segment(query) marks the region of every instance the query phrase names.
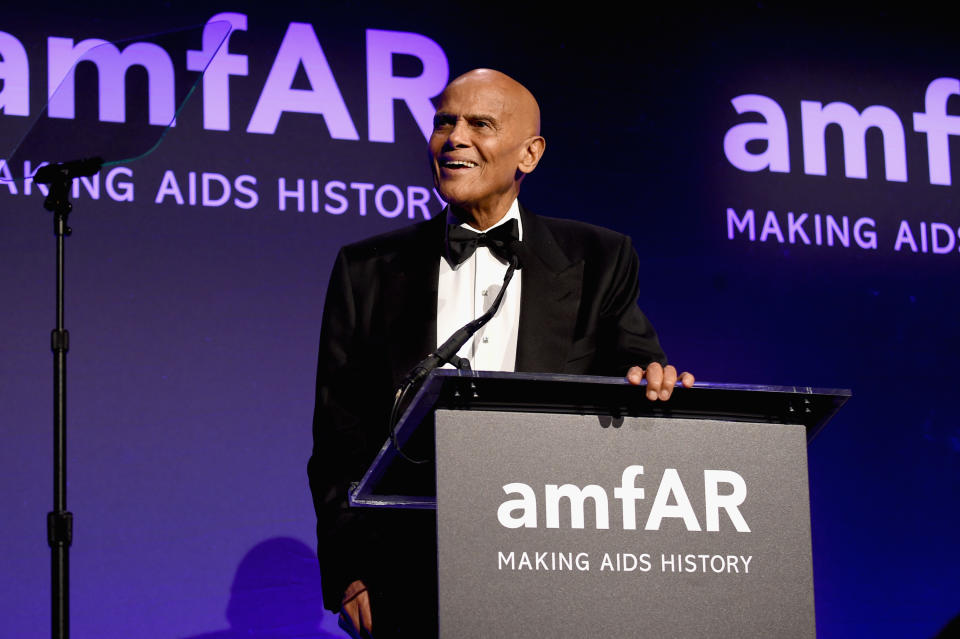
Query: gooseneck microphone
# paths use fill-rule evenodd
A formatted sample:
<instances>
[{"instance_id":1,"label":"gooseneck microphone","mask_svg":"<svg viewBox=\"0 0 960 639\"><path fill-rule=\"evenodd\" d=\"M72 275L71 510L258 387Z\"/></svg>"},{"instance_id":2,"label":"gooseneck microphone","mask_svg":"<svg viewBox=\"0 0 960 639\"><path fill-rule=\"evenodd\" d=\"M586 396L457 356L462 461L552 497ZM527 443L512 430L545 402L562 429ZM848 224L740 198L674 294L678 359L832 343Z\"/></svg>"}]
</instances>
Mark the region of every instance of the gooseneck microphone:
<instances>
[{"instance_id":1,"label":"gooseneck microphone","mask_svg":"<svg viewBox=\"0 0 960 639\"><path fill-rule=\"evenodd\" d=\"M505 274L502 286L491 307L484 313L456 331L440 346L420 362L405 376L400 385L419 383L428 375L430 371L447 363L451 363L458 368L469 370L469 361L455 355L469 339L496 314L515 271L519 268L519 260L515 254L511 254L509 267Z\"/></svg>"},{"instance_id":2,"label":"gooseneck microphone","mask_svg":"<svg viewBox=\"0 0 960 639\"><path fill-rule=\"evenodd\" d=\"M406 459L413 463L423 463L427 460L413 460L404 453L397 442L394 428L400 416L400 410L404 399L411 389L420 384L430 371L449 363L462 370L470 370L469 360L455 355L466 342L483 326L491 320L498 310L515 271L522 268L515 249L522 243L515 240L510 243L509 252L509 266L505 274L501 288L493 303L488 310L456 331L441 345L410 370L397 387L389 424L390 437L395 449Z\"/></svg>"}]
</instances>

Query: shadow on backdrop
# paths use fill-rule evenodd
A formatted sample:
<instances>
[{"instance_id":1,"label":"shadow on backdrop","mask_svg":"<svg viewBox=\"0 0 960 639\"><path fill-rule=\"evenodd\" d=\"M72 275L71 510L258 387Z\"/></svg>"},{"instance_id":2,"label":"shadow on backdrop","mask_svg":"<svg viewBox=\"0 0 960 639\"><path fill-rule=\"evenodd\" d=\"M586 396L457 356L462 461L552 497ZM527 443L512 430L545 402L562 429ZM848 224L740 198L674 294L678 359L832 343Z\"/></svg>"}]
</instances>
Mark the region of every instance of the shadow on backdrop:
<instances>
[{"instance_id":1,"label":"shadow on backdrop","mask_svg":"<svg viewBox=\"0 0 960 639\"><path fill-rule=\"evenodd\" d=\"M343 633L337 629L335 617L324 611L321 596L321 577L315 552L302 542L289 537L275 537L258 543L241 559L232 584L226 612L229 629L190 636L182 639L234 639L254 637L268 639L317 638L344 637Z\"/></svg>"},{"instance_id":2,"label":"shadow on backdrop","mask_svg":"<svg viewBox=\"0 0 960 639\"><path fill-rule=\"evenodd\" d=\"M933 639L960 639L960 613L959 613L937 633Z\"/></svg>"}]
</instances>

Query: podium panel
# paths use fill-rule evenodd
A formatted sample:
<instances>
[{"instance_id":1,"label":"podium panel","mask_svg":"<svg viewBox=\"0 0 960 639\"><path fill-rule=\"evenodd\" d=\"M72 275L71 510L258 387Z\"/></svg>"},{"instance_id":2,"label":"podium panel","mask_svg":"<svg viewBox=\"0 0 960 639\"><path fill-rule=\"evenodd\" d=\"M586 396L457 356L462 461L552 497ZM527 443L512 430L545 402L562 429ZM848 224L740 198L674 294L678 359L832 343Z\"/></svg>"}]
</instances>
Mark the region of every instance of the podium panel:
<instances>
[{"instance_id":1,"label":"podium panel","mask_svg":"<svg viewBox=\"0 0 960 639\"><path fill-rule=\"evenodd\" d=\"M439 614L441 637L723 637L815 637L805 426L705 419L456 410L436 410Z\"/></svg>"}]
</instances>

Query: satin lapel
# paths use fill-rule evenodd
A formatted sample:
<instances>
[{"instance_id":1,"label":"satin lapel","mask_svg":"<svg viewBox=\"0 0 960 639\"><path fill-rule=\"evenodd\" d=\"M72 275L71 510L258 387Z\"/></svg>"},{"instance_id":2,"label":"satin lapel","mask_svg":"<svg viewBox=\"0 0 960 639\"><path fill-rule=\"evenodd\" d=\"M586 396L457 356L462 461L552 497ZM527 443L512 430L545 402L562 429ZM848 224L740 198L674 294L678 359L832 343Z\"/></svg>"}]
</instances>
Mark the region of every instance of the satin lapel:
<instances>
[{"instance_id":1,"label":"satin lapel","mask_svg":"<svg viewBox=\"0 0 960 639\"><path fill-rule=\"evenodd\" d=\"M558 246L550 230L534 215L521 208L523 235L521 258L522 293L517 351L516 370L522 372L562 372L568 359L568 354L573 338L577 314L580 303L584 262L572 263Z\"/></svg>"},{"instance_id":2,"label":"satin lapel","mask_svg":"<svg viewBox=\"0 0 960 639\"><path fill-rule=\"evenodd\" d=\"M387 350L395 384L416 364L436 348L436 314L440 248L443 240L443 216L438 216L433 221L420 227L422 231L414 237L409 247L399 252L393 260L385 262L382 277L384 284L383 296L389 296L392 302L381 306L387 315L384 324L387 328Z\"/></svg>"}]
</instances>

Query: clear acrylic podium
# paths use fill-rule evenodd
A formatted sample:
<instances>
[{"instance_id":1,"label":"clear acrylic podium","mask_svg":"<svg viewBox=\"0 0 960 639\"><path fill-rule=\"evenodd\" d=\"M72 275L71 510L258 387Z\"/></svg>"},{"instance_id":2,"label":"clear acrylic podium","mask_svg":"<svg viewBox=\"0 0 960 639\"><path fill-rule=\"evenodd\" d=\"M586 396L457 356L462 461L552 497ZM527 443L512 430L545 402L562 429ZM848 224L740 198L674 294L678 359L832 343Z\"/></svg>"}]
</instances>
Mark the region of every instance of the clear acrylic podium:
<instances>
[{"instance_id":1,"label":"clear acrylic podium","mask_svg":"<svg viewBox=\"0 0 960 639\"><path fill-rule=\"evenodd\" d=\"M677 389L669 402L649 402L642 391L619 378L437 370L426 379L394 430L401 448L424 422L435 421L436 495L380 494L377 485L389 470L395 477L406 463L388 440L350 496L354 507L437 508L440 637L548 636L553 637L815 637L806 446L850 396L847 390L702 383L691 389Z\"/></svg>"}]
</instances>

